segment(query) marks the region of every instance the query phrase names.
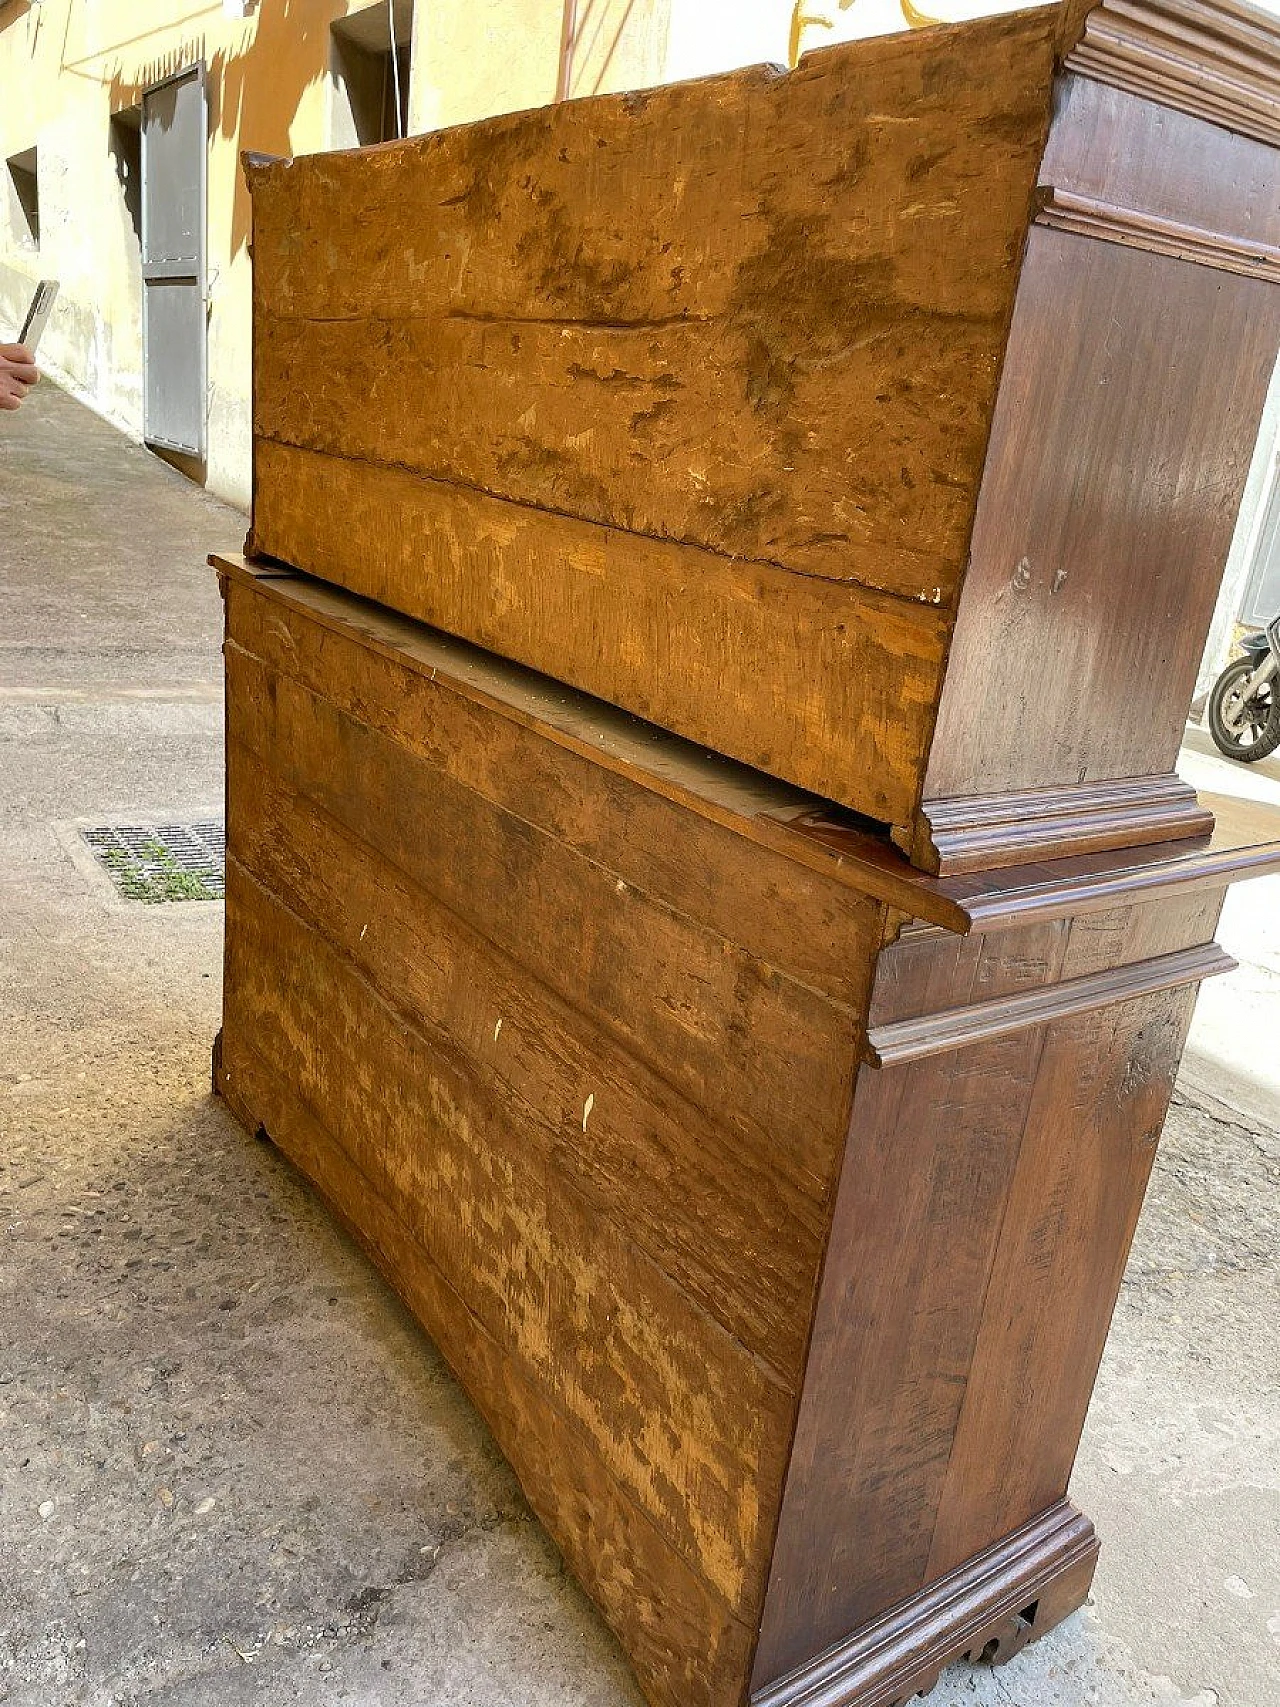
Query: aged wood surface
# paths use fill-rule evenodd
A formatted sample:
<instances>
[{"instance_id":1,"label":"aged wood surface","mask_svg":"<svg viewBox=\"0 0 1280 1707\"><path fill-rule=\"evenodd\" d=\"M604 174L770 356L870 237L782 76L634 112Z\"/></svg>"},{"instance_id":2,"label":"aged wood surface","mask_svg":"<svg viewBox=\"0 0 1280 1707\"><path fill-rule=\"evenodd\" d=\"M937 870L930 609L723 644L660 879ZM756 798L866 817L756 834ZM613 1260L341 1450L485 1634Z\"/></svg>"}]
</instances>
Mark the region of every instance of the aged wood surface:
<instances>
[{"instance_id":1,"label":"aged wood surface","mask_svg":"<svg viewBox=\"0 0 1280 1707\"><path fill-rule=\"evenodd\" d=\"M1095 79L1275 145L1280 145L1280 46L1274 21L1257 8L1236 0L1105 0L1089 14L1081 39L1072 43L1068 64Z\"/></svg>"},{"instance_id":2,"label":"aged wood surface","mask_svg":"<svg viewBox=\"0 0 1280 1707\"><path fill-rule=\"evenodd\" d=\"M401 469L367 465L264 441L258 448L255 547L568 682L736 759L836 799L855 794L857 807L888 822L908 817L918 788L918 755L927 740L947 624L931 601L914 603L680 545L419 479ZM264 518L287 511L281 527ZM782 697L772 684L790 684Z\"/></svg>"},{"instance_id":3,"label":"aged wood surface","mask_svg":"<svg viewBox=\"0 0 1280 1707\"><path fill-rule=\"evenodd\" d=\"M317 1186L358 1236L463 1379L574 1574L623 1637L626 1650L656 1707L723 1707L740 1699L740 1681L750 1663L755 1631L732 1615L722 1598L681 1557L619 1486L589 1436L565 1416L519 1358L487 1331L404 1222L401 1206L388 1201L253 1043L233 1025L226 1030L219 1089L250 1131L261 1127Z\"/></svg>"},{"instance_id":4,"label":"aged wood surface","mask_svg":"<svg viewBox=\"0 0 1280 1707\"><path fill-rule=\"evenodd\" d=\"M1239 132L1130 94L1067 68L1056 84L1056 116L1049 135L1040 175L1042 185L1161 220L1214 232L1224 246L1280 243L1280 211L1275 194L1275 149Z\"/></svg>"},{"instance_id":5,"label":"aged wood surface","mask_svg":"<svg viewBox=\"0 0 1280 1707\"><path fill-rule=\"evenodd\" d=\"M1079 789L1088 805L1094 785L1116 777L1164 778L1172 769L1280 335L1280 292L1273 284L1037 226L1031 231L966 581L925 782L924 824L937 798L944 827L951 798L987 795L1014 778L1062 793L1046 812L1047 828L1030 825L1044 857L1076 850L1080 839L1052 836ZM1146 833L1123 808L1118 826L1105 803L1091 826L1086 811L1084 847L1165 839L1170 829L1162 787ZM979 824L976 860L984 865L1025 861L1027 833L1011 818L1004 848ZM913 856L936 868L949 843L918 831ZM1136 717L1136 682L1152 683Z\"/></svg>"},{"instance_id":6,"label":"aged wood surface","mask_svg":"<svg viewBox=\"0 0 1280 1707\"><path fill-rule=\"evenodd\" d=\"M307 614L308 595L228 573L228 936L221 1088L313 1175L367 1240L432 1330L507 1449L536 1508L618 1631L654 1701L738 1707L749 1669L853 1079L883 906L813 872L687 809L541 731L536 719Z\"/></svg>"},{"instance_id":7,"label":"aged wood surface","mask_svg":"<svg viewBox=\"0 0 1280 1707\"><path fill-rule=\"evenodd\" d=\"M1045 9L913 37L888 37L818 52L790 75L764 66L713 79L505 117L362 155L321 155L255 170L256 414L262 438L412 471L506 500L746 560L927 599L951 593L962 568L1021 245L1046 129L1055 10ZM366 389L353 409L349 375L354 365Z\"/></svg>"},{"instance_id":8,"label":"aged wood surface","mask_svg":"<svg viewBox=\"0 0 1280 1707\"><path fill-rule=\"evenodd\" d=\"M1231 0L1070 0L1069 4L822 50L788 75L769 68L502 118L364 153L249 165L255 210L255 552L292 563L596 694L706 746L889 825L915 865L946 874L1207 833L1207 817L1171 774L1178 735L1246 474L1280 324L1280 212L1275 195L1280 28Z\"/></svg>"},{"instance_id":9,"label":"aged wood surface","mask_svg":"<svg viewBox=\"0 0 1280 1707\"><path fill-rule=\"evenodd\" d=\"M1061 1502L1193 992L1165 987L1216 969L1211 936L1226 881L1280 863L1271 815L1224 813L1213 840L941 880L910 870L886 841L785 788L334 589L221 560L228 624L228 927L223 1034L215 1082L243 1122L277 1141L348 1220L440 1345L510 1457L535 1509L618 1634L654 1707L785 1707L886 1707L969 1651L1009 1652L1079 1604L1093 1568L1092 1529Z\"/></svg>"},{"instance_id":10,"label":"aged wood surface","mask_svg":"<svg viewBox=\"0 0 1280 1707\"><path fill-rule=\"evenodd\" d=\"M1099 1549L1091 1523L1063 1501L1020 1530L977 1555L960 1568L752 1694L750 1707L898 1707L935 1686L944 1665L958 1658L1004 1662L1029 1640L1051 1628L1085 1602Z\"/></svg>"},{"instance_id":11,"label":"aged wood surface","mask_svg":"<svg viewBox=\"0 0 1280 1707\"><path fill-rule=\"evenodd\" d=\"M1200 834L1193 792L1171 776L1197 666L1237 514L1280 333L1280 206L1275 148L1081 73L1062 75L1041 173L1039 221L1030 232L960 606L916 824L899 842L928 870L956 871ZM1138 679L1150 684L1135 720L1131 689ZM1003 822L994 794L1012 790ZM1043 807L1018 791L1039 788Z\"/></svg>"},{"instance_id":12,"label":"aged wood surface","mask_svg":"<svg viewBox=\"0 0 1280 1707\"><path fill-rule=\"evenodd\" d=\"M1194 987L1148 992L1133 968L1192 951L1210 937L1221 901L1219 893L954 940L935 932L904 940L881 957L871 1019L906 1009L922 1034L937 1026L940 1049L902 1050L860 1075L774 1555L755 1673L759 1688L924 1588L1062 1499L1194 999ZM1072 989L1106 971L1112 975L1111 998L1102 1009L1073 1010ZM1018 1023L997 1029L978 1022L969 1037L955 1023L967 1004L981 1021L1001 1002Z\"/></svg>"},{"instance_id":13,"label":"aged wood surface","mask_svg":"<svg viewBox=\"0 0 1280 1707\"><path fill-rule=\"evenodd\" d=\"M568 1004L599 1012L629 1050L720 1122L757 1138L768 1133L779 1166L801 1181L826 1179L838 1138L818 1129L793 1095L793 1074L804 1074L810 1096L830 1099L837 1134L848 1093L841 1076L840 1047L852 1049L858 1024L849 1011L743 950L722 934L528 821L510 806L505 810L283 676L265 677L249 655L231 648L227 671L242 710L232 720L232 740L266 725L261 739L287 784L303 783L313 802L508 954ZM564 940L563 916L579 920L573 940Z\"/></svg>"},{"instance_id":14,"label":"aged wood surface","mask_svg":"<svg viewBox=\"0 0 1280 1707\"><path fill-rule=\"evenodd\" d=\"M361 156L328 155L255 168L255 550L311 570L618 703L704 744L890 822L905 822L914 808L956 589L964 567L1022 246L1049 116L1054 8L823 51L786 76L771 68L495 120Z\"/></svg>"}]
</instances>

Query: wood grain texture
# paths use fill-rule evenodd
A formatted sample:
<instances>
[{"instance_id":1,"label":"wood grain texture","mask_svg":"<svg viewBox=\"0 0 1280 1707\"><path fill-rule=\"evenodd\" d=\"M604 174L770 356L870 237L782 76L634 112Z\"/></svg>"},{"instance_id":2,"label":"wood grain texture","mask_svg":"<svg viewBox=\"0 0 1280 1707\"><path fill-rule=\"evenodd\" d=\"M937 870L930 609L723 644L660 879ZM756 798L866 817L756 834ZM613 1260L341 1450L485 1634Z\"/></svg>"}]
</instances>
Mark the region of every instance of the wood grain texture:
<instances>
[{"instance_id":1,"label":"wood grain texture","mask_svg":"<svg viewBox=\"0 0 1280 1707\"><path fill-rule=\"evenodd\" d=\"M1165 987L1217 965L1209 945L1226 881L1280 864L1275 813L1224 810L1211 839L943 879L916 872L863 822L344 592L223 560L228 704L228 891L224 1024L214 1081L242 1122L276 1140L339 1209L433 1335L511 1459L537 1513L620 1638L653 1707L888 1707L960 1653L1011 1652L1079 1604L1097 1544L1062 1497L1190 1007L1191 990ZM887 1065L865 1065L868 1035Z\"/></svg>"},{"instance_id":2,"label":"wood grain texture","mask_svg":"<svg viewBox=\"0 0 1280 1707\"><path fill-rule=\"evenodd\" d=\"M943 1052L905 1049L860 1073L772 1565L753 1683L757 1691L925 1588L1063 1499L1195 991L1151 989L1143 974L1170 959L1193 978L1216 959L1205 945L1221 903L1221 893L1015 928L958 942L934 931L907 938L881 956L871 1014L873 1040L885 1012L912 1016L887 1030L946 1028L957 1014L998 1011L1014 1024L977 1027L967 1041L948 1035ZM1072 996L1090 979L1112 998L1101 1010L1073 1011Z\"/></svg>"},{"instance_id":3,"label":"wood grain texture","mask_svg":"<svg viewBox=\"0 0 1280 1707\"><path fill-rule=\"evenodd\" d=\"M1280 281L1280 245L1216 231L1054 188L1037 208L1036 223L1141 249L1248 277Z\"/></svg>"},{"instance_id":4,"label":"wood grain texture","mask_svg":"<svg viewBox=\"0 0 1280 1707\"><path fill-rule=\"evenodd\" d=\"M827 49L788 75L771 68L499 119L360 155L326 155L250 168L255 224L255 550L334 580L633 710L694 740L888 822L905 822L914 807L956 591L963 571L1025 231L1049 116L1055 9Z\"/></svg>"},{"instance_id":5,"label":"wood grain texture","mask_svg":"<svg viewBox=\"0 0 1280 1707\"><path fill-rule=\"evenodd\" d=\"M1056 82L1056 111L1040 173L1041 189L1060 191L1132 210L1150 218L1193 227L1216 234L1223 242L1280 243L1280 212L1274 192L1275 148L1250 137L1093 80L1067 69Z\"/></svg>"},{"instance_id":6,"label":"wood grain texture","mask_svg":"<svg viewBox=\"0 0 1280 1707\"><path fill-rule=\"evenodd\" d=\"M767 1539L761 1530L784 1462L793 1400L785 1387L689 1300L568 1174L553 1138L530 1120L515 1123L468 1066L389 1010L324 940L238 870L233 858L228 864L228 978L237 1032L249 1036L310 1107L323 1109L352 1160L380 1195L393 1202L472 1312L590 1437L619 1485L734 1610L749 1613L758 1597Z\"/></svg>"},{"instance_id":7,"label":"wood grain texture","mask_svg":"<svg viewBox=\"0 0 1280 1707\"><path fill-rule=\"evenodd\" d=\"M790 831L793 820L816 803L809 797L541 677L306 577L261 571L236 558L218 558L230 624L241 650L384 735L494 804L519 791L522 817L676 910L698 912L713 930L739 941L752 956L856 1009L864 999L870 972L848 959L847 940L875 930L878 908L863 882L850 882L840 856ZM896 861L880 886L902 899L914 895L913 874ZM682 830L672 836L673 805Z\"/></svg>"},{"instance_id":8,"label":"wood grain texture","mask_svg":"<svg viewBox=\"0 0 1280 1707\"><path fill-rule=\"evenodd\" d=\"M589 1436L555 1405L523 1364L488 1333L406 1225L396 1205L381 1195L340 1144L239 1029L233 1026L227 1035L217 1089L250 1132L262 1128L320 1190L421 1321L428 1323L437 1346L478 1403L492 1432L576 1577L623 1636L629 1657L654 1707L736 1707L755 1637L620 1489Z\"/></svg>"},{"instance_id":9,"label":"wood grain texture","mask_svg":"<svg viewBox=\"0 0 1280 1707\"><path fill-rule=\"evenodd\" d=\"M228 675L239 711L231 717L232 738L257 743L286 781L510 956L567 1003L598 1014L625 1047L702 1109L755 1142L768 1133L780 1168L813 1189L829 1176L849 1095L841 1064L858 1042L858 1023L848 1010L781 974L690 914L673 908L627 877L567 845L508 806L506 810L284 676L267 677L248 654L228 648ZM810 1097L826 1101L832 1118L824 1131L793 1091L798 1074L804 1074Z\"/></svg>"},{"instance_id":10,"label":"wood grain texture","mask_svg":"<svg viewBox=\"0 0 1280 1707\"><path fill-rule=\"evenodd\" d=\"M739 1707L749 1671L876 949L884 933L881 904L778 854L671 800L670 765L655 788L565 743L566 707L552 730L529 709L375 645L357 628L308 614L306 591L228 571L228 931L219 1087L252 1127L263 1126L336 1201L423 1317L511 1456L535 1508L619 1633L652 1701Z\"/></svg>"},{"instance_id":11,"label":"wood grain texture","mask_svg":"<svg viewBox=\"0 0 1280 1707\"><path fill-rule=\"evenodd\" d=\"M965 582L918 815L908 845L917 864L943 872L1201 833L1190 795L1171 775L1201 648L1226 557L1280 334L1280 291L1258 261L1280 246L1275 150L1265 144L1078 74L1063 75L1040 176L1045 205L1107 208L1111 229L1031 229ZM1037 789L1047 804L1011 798L1007 823L981 821L982 796ZM1178 230L1203 234L1199 254L1178 248ZM1131 684L1150 684L1135 720ZM1117 241L1114 210L1124 210L1125 242ZM1131 792L1108 803L1109 784Z\"/></svg>"},{"instance_id":12,"label":"wood grain texture","mask_svg":"<svg viewBox=\"0 0 1280 1707\"><path fill-rule=\"evenodd\" d=\"M794 1387L802 1376L806 1313L826 1226L821 1204L789 1183L765 1155L738 1141L620 1045L607 1024L531 979L519 963L280 779L277 770L235 742L229 753L231 815L229 833L238 860L269 893L288 897L291 910L344 953L381 998L430 1036L441 1050L470 1060L513 1126L530 1128L557 1151L580 1187L697 1302L778 1377ZM688 1206L688 1218L670 1215L671 1196ZM592 1099L588 1132L581 1122L588 1098Z\"/></svg>"},{"instance_id":13,"label":"wood grain texture","mask_svg":"<svg viewBox=\"0 0 1280 1707\"><path fill-rule=\"evenodd\" d=\"M1064 1502L855 1633L751 1694L751 1707L900 1707L912 1696L930 1691L947 1662L962 1658L1003 1663L1027 1643L1078 1608L1086 1599L1099 1549L1092 1523Z\"/></svg>"},{"instance_id":14,"label":"wood grain texture","mask_svg":"<svg viewBox=\"0 0 1280 1707\"><path fill-rule=\"evenodd\" d=\"M915 865L941 874L1202 834L1209 824L1170 769L1280 334L1280 217L1274 193L1277 31L1228 0L1072 3L813 53L790 75L768 68L487 121L372 151L250 165L255 209L255 548L553 675L718 751L890 826ZM1009 794L1003 820L981 803Z\"/></svg>"},{"instance_id":15,"label":"wood grain texture","mask_svg":"<svg viewBox=\"0 0 1280 1707\"><path fill-rule=\"evenodd\" d=\"M756 1688L778 1677L911 1596L925 1582L932 1530L981 1320L984 1284L994 1256L1000 1223L990 1207L1002 1201L1010 1186L1038 1051L1035 1034L1025 1034L956 1056L942 1056L890 1073L867 1069L859 1076L851 1139L827 1255L806 1383L775 1545L754 1678Z\"/></svg>"},{"instance_id":16,"label":"wood grain texture","mask_svg":"<svg viewBox=\"0 0 1280 1707\"><path fill-rule=\"evenodd\" d=\"M991 1276L983 1330L978 1339L929 1561L929 1577L942 1574L970 1555L978 1535L1022 1523L1066 1489L1195 1000L1195 989L1168 992L1050 1026L999 1251Z\"/></svg>"},{"instance_id":17,"label":"wood grain texture","mask_svg":"<svg viewBox=\"0 0 1280 1707\"><path fill-rule=\"evenodd\" d=\"M890 1066L1013 1034L1035 1024L1097 1010L1145 993L1173 989L1233 970L1239 964L1216 944L1207 944L1084 977L1062 981L1050 987L975 1005L950 1009L874 1029L868 1033L867 1049L874 1066Z\"/></svg>"},{"instance_id":18,"label":"wood grain texture","mask_svg":"<svg viewBox=\"0 0 1280 1707\"><path fill-rule=\"evenodd\" d=\"M1117 778L1167 776L1172 768L1280 334L1280 293L1272 285L1041 227L1032 228L964 592L926 778L922 822L929 825L932 802L988 794L1013 785L1064 790ZM1018 863L1027 856L1015 824L1002 854L986 848L987 863ZM917 858L945 872L945 848L917 846ZM1149 684L1137 713L1134 684Z\"/></svg>"},{"instance_id":19,"label":"wood grain texture","mask_svg":"<svg viewBox=\"0 0 1280 1707\"><path fill-rule=\"evenodd\" d=\"M514 502L758 562L926 598L953 588L962 567L1020 249L1047 123L1054 8L817 52L789 75L770 67L490 120L367 153L314 156L250 172L255 212L256 410L263 438L413 470ZM368 390L355 410L346 376L354 361Z\"/></svg>"},{"instance_id":20,"label":"wood grain texture","mask_svg":"<svg viewBox=\"0 0 1280 1707\"><path fill-rule=\"evenodd\" d=\"M1212 814L1200 804L1196 791L1174 774L1007 790L927 801L911 832L895 830L894 839L920 867L949 874L1027 864L1034 859L1051 862L1060 857L1208 836L1213 828ZM991 673L1012 676L1018 667L995 662ZM1009 684L1020 695L1034 692L1029 680ZM1020 592L1024 575L1025 558L1013 577ZM1041 743L1048 748L1057 737L1045 736ZM953 684L953 697L962 692Z\"/></svg>"},{"instance_id":21,"label":"wood grain texture","mask_svg":"<svg viewBox=\"0 0 1280 1707\"><path fill-rule=\"evenodd\" d=\"M397 468L366 465L265 441L258 446L254 546L498 653L537 668L740 761L892 822L908 817L918 786L918 765L933 710L948 624L930 600L914 603L741 560L463 491ZM774 682L789 684L785 697L772 691Z\"/></svg>"}]
</instances>

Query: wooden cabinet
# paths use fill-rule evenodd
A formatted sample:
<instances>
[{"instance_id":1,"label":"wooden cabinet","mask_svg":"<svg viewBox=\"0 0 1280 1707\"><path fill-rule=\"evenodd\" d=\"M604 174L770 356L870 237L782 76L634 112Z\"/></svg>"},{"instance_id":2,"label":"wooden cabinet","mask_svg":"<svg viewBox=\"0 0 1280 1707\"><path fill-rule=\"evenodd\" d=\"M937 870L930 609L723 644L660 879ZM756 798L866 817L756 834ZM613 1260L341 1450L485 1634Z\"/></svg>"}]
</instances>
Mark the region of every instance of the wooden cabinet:
<instances>
[{"instance_id":1,"label":"wooden cabinet","mask_svg":"<svg viewBox=\"0 0 1280 1707\"><path fill-rule=\"evenodd\" d=\"M251 165L255 263L254 548L570 683L695 741L887 825L918 868L947 873L1204 834L1208 816L1171 771L1280 336L1280 29L1235 0L1114 0L1092 11L1076 3L834 47L801 62L504 117L371 151Z\"/></svg>"},{"instance_id":2,"label":"wooden cabinet","mask_svg":"<svg viewBox=\"0 0 1280 1707\"><path fill-rule=\"evenodd\" d=\"M889 842L825 803L342 590L238 560L219 560L227 611L228 857L225 1010L214 1084L244 1124L282 1146L355 1232L441 1348L517 1471L532 1505L620 1639L654 1707L886 1707L927 1686L956 1655L1012 1651L1082 1602L1098 1548L1090 1523L1067 1502L1068 1477L1199 980L1231 965L1212 937L1227 883L1280 865L1274 813L1220 814L1214 837L947 878L922 875Z\"/></svg>"},{"instance_id":3,"label":"wooden cabinet","mask_svg":"<svg viewBox=\"0 0 1280 1707\"><path fill-rule=\"evenodd\" d=\"M247 1126L280 1144L349 1223L451 1361L574 1572L614 1627L653 1707L891 1707L960 1655L1008 1654L1082 1602L1098 1542L1067 1496L1072 1463L1199 981L1231 964L1212 939L1226 885L1280 865L1276 816L1200 802L1172 768L1280 337L1280 27L1232 0L1075 2L828 49L801 63L498 118L367 152L248 164L254 216L254 561L219 560L227 602L228 820L226 1001L214 1085Z\"/></svg>"}]
</instances>

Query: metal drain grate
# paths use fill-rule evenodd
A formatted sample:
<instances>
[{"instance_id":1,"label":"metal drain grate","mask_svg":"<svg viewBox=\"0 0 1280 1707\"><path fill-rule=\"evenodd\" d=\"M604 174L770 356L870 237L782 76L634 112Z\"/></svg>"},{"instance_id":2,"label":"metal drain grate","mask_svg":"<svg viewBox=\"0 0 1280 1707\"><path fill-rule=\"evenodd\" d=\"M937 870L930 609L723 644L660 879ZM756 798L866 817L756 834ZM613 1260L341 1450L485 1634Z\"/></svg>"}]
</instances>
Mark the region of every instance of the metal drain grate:
<instances>
[{"instance_id":1,"label":"metal drain grate","mask_svg":"<svg viewBox=\"0 0 1280 1707\"><path fill-rule=\"evenodd\" d=\"M219 819L194 823L96 827L82 831L83 838L98 860L109 873L117 890L126 898L149 903L223 899L225 892L225 823Z\"/></svg>"}]
</instances>

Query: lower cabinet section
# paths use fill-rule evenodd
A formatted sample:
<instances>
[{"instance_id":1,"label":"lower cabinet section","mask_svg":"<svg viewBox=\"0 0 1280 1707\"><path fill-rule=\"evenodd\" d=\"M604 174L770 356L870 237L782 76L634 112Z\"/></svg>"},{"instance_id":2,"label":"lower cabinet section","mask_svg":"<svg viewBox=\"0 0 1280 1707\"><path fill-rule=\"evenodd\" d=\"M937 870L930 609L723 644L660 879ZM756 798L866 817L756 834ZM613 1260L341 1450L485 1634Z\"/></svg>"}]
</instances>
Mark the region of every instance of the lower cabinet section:
<instances>
[{"instance_id":1,"label":"lower cabinet section","mask_svg":"<svg viewBox=\"0 0 1280 1707\"><path fill-rule=\"evenodd\" d=\"M245 1126L279 1144L350 1227L438 1344L514 1466L533 1507L618 1636L653 1707L888 1707L929 1686L953 1658L1004 1658L1082 1603L1098 1551L1091 1524L1066 1502L1068 1478L1200 978L1230 965L1211 940L1226 882L1280 864L1280 846L1251 834L948 880L916 873L880 835L826 819L821 803L343 592L220 559L227 613L228 856L225 1008L213 1083Z\"/></svg>"}]
</instances>

